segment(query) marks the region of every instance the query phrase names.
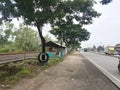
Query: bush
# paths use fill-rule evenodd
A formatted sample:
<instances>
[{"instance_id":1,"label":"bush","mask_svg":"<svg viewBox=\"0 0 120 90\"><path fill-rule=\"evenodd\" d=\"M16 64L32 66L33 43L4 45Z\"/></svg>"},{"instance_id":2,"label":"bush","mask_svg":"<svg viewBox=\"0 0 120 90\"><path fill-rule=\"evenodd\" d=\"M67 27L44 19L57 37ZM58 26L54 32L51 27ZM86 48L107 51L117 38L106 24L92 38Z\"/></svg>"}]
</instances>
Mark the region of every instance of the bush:
<instances>
[{"instance_id":1,"label":"bush","mask_svg":"<svg viewBox=\"0 0 120 90\"><path fill-rule=\"evenodd\" d=\"M0 48L0 53L10 52L9 51L11 50L8 48Z\"/></svg>"},{"instance_id":2,"label":"bush","mask_svg":"<svg viewBox=\"0 0 120 90\"><path fill-rule=\"evenodd\" d=\"M21 49L17 49L17 48L13 46L9 46L7 45L3 47L0 47L0 53L1 53L14 52L20 53L18 52L23 52L23 50Z\"/></svg>"}]
</instances>

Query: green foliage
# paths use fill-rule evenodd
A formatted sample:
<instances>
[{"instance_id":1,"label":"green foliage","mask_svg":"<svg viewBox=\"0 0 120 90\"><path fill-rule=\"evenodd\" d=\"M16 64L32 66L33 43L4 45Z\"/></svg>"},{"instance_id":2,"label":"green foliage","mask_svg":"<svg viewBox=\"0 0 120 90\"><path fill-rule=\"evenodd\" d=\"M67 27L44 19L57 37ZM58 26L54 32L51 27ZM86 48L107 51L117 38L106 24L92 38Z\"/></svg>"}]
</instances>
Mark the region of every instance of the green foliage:
<instances>
[{"instance_id":1,"label":"green foliage","mask_svg":"<svg viewBox=\"0 0 120 90\"><path fill-rule=\"evenodd\" d=\"M46 42L51 41L52 41L52 38L47 34L45 37L44 35Z\"/></svg>"},{"instance_id":2,"label":"green foliage","mask_svg":"<svg viewBox=\"0 0 120 90\"><path fill-rule=\"evenodd\" d=\"M2 0L0 4L1 8L0 9L1 15L2 13L1 19L4 20L10 20L15 17L19 17L18 18L22 16L26 23L29 24L27 23L31 24L32 22L39 21L39 24L43 24L42 25L49 22L50 23L53 25L59 25L61 22L61 24L67 21L68 22L72 22L73 18L81 24L87 24L92 23L92 18L95 17L99 16L99 14L92 8L94 4L94 0L25 0Z\"/></svg>"},{"instance_id":3,"label":"green foliage","mask_svg":"<svg viewBox=\"0 0 120 90\"><path fill-rule=\"evenodd\" d=\"M49 61L42 66L41 67L42 70L44 70L51 66L59 63L60 62L62 62L64 58L60 57L51 57Z\"/></svg>"},{"instance_id":4,"label":"green foliage","mask_svg":"<svg viewBox=\"0 0 120 90\"><path fill-rule=\"evenodd\" d=\"M105 5L111 2L113 0L101 0L101 2L104 6Z\"/></svg>"},{"instance_id":5,"label":"green foliage","mask_svg":"<svg viewBox=\"0 0 120 90\"><path fill-rule=\"evenodd\" d=\"M93 8L94 2L93 0L75 0L71 1L71 0L67 2L61 4L62 6L60 7L62 11L66 13L67 14L63 17L65 18L58 18L54 24L52 24L53 26L53 30L52 28L51 33L55 35L58 39L59 40L61 40L65 42L66 46L71 46L72 48L79 47L79 46L82 40L83 41L88 40L90 36L90 34L84 27L83 29L83 25L92 24L92 19L100 16L100 14L96 12ZM77 22L76 24L73 22ZM61 10L60 12L62 12Z\"/></svg>"},{"instance_id":6,"label":"green foliage","mask_svg":"<svg viewBox=\"0 0 120 90\"><path fill-rule=\"evenodd\" d=\"M6 87L11 87L9 85L10 83L10 85L14 83L18 80L17 75L17 74L21 69L21 68L8 64L2 64L4 65L0 65L0 84L6 85ZM9 86L7 86L7 85L8 85Z\"/></svg>"},{"instance_id":7,"label":"green foliage","mask_svg":"<svg viewBox=\"0 0 120 90\"><path fill-rule=\"evenodd\" d=\"M4 64L0 65L0 84L4 85L4 88L8 88L13 86L18 80L26 78L30 78L37 75L39 72L40 74L40 71L47 69L47 68L60 62L63 61L63 58L50 58L49 62L48 62L43 66L39 66L38 63L37 59L31 60L27 60L16 62Z\"/></svg>"},{"instance_id":8,"label":"green foliage","mask_svg":"<svg viewBox=\"0 0 120 90\"><path fill-rule=\"evenodd\" d=\"M0 29L1 29L0 36L1 36L0 39L0 53L11 52L16 52L31 51L40 51L41 49L41 43L39 37L37 33L38 32L29 27L22 24L17 28L12 24L10 23L3 23L5 24L1 24ZM47 34L45 37L47 41L52 40Z\"/></svg>"},{"instance_id":9,"label":"green foliage","mask_svg":"<svg viewBox=\"0 0 120 90\"><path fill-rule=\"evenodd\" d=\"M83 41L90 39L89 38L90 33L84 28L80 25L75 25L77 24L71 25L72 24L68 25L70 24L66 25L63 27L63 26L58 28L58 27L53 29L52 31L51 29L51 34L52 32L55 36L56 34L56 37L60 40L62 37L63 39L63 40L66 44L66 46L70 46L74 47L72 46L77 47L75 46L79 47L80 46L80 42Z\"/></svg>"},{"instance_id":10,"label":"green foliage","mask_svg":"<svg viewBox=\"0 0 120 90\"><path fill-rule=\"evenodd\" d=\"M10 51L10 47L8 45L4 45L6 46L0 48L0 53L9 52Z\"/></svg>"},{"instance_id":11,"label":"green foliage","mask_svg":"<svg viewBox=\"0 0 120 90\"><path fill-rule=\"evenodd\" d=\"M0 27L0 47L2 44L2 46L6 44L10 44L11 43L10 39L9 41L11 34L12 36L13 24L9 23L3 23L5 24L1 24Z\"/></svg>"},{"instance_id":12,"label":"green foliage","mask_svg":"<svg viewBox=\"0 0 120 90\"><path fill-rule=\"evenodd\" d=\"M37 32L30 28L24 25L20 25L20 28L16 29L18 28L15 28L13 24L9 23L5 23L0 26L1 31L0 36L0 53L11 52L22 52L26 50L27 51L39 51L41 47L40 46L41 43L40 42L39 36L38 36Z\"/></svg>"},{"instance_id":13,"label":"green foliage","mask_svg":"<svg viewBox=\"0 0 120 90\"><path fill-rule=\"evenodd\" d=\"M4 53L13 52L17 52L15 53L19 52L17 53L22 52L23 52L23 50L19 48L18 49L15 45L7 44L5 45L0 47L0 53ZM13 41L13 43L14 43L14 42Z\"/></svg>"},{"instance_id":14,"label":"green foliage","mask_svg":"<svg viewBox=\"0 0 120 90\"><path fill-rule=\"evenodd\" d=\"M40 40L37 34L37 32L30 28L26 26L22 25L19 26L21 27L14 32L15 40L14 42L16 47L22 49L24 51L33 51L40 50Z\"/></svg>"},{"instance_id":15,"label":"green foliage","mask_svg":"<svg viewBox=\"0 0 120 90\"><path fill-rule=\"evenodd\" d=\"M61 29L58 30L65 30L64 26L69 25L73 25L74 27L74 21L78 22L80 26L86 25L88 24L92 24L92 19L97 17L101 15L100 14L96 12L93 8L94 3L95 4L94 0L1 0L0 3L0 12L2 15L0 19L3 20L8 21L12 19L13 18L23 18L26 24L33 24L37 26L39 33L39 34L41 38L42 44L44 47L45 41L42 35L42 29L41 29L44 24L49 23L50 23L52 27L57 26ZM88 35L84 38L86 39L83 39L84 37L80 40L87 40L86 37L88 37ZM70 28L68 32L72 33ZM87 33L85 29L85 33L84 35ZM30 44L31 47L30 41L27 42ZM71 39L70 37L69 40ZM43 47L41 48L44 49ZM44 51L46 50L42 50Z\"/></svg>"},{"instance_id":16,"label":"green foliage","mask_svg":"<svg viewBox=\"0 0 120 90\"><path fill-rule=\"evenodd\" d=\"M31 72L31 71L27 69L23 69L18 73L23 74L30 74Z\"/></svg>"},{"instance_id":17,"label":"green foliage","mask_svg":"<svg viewBox=\"0 0 120 90\"><path fill-rule=\"evenodd\" d=\"M97 49L98 52L104 51L104 47L102 46L98 46Z\"/></svg>"}]
</instances>

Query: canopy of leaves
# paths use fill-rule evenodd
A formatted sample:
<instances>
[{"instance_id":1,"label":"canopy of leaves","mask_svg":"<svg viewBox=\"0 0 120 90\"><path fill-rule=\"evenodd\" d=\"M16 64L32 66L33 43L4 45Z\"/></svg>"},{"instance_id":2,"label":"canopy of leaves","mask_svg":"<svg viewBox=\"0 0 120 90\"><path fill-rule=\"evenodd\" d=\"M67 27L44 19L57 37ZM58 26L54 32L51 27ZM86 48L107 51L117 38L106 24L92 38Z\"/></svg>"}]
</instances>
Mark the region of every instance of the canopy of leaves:
<instances>
[{"instance_id":1,"label":"canopy of leaves","mask_svg":"<svg viewBox=\"0 0 120 90\"><path fill-rule=\"evenodd\" d=\"M0 15L0 20L10 21L14 18L23 18L26 24L35 24L36 21L39 25L39 26L43 26L46 23L50 23L52 27L57 26L58 26L60 31L64 30L64 33L66 37L65 41L68 44L73 43L70 41L81 41L88 40L89 36L89 34L86 30L81 27L84 25L90 24L92 23L92 19L97 17L101 15L95 11L93 8L95 1L93 0L1 0L0 3L0 11L1 17ZM79 25L73 25L74 23L75 20ZM60 35L57 36L60 37ZM57 30L56 32L58 32ZM54 32L53 34L55 34Z\"/></svg>"},{"instance_id":2,"label":"canopy of leaves","mask_svg":"<svg viewBox=\"0 0 120 90\"><path fill-rule=\"evenodd\" d=\"M109 3L113 0L103 0L100 2L104 5Z\"/></svg>"},{"instance_id":3,"label":"canopy of leaves","mask_svg":"<svg viewBox=\"0 0 120 90\"><path fill-rule=\"evenodd\" d=\"M103 51L104 51L104 47L102 46L98 46L97 49L98 52Z\"/></svg>"},{"instance_id":4,"label":"canopy of leaves","mask_svg":"<svg viewBox=\"0 0 120 90\"><path fill-rule=\"evenodd\" d=\"M1 24L0 27L0 46L10 43L11 43L9 40L12 34L13 26L13 24L7 23L3 24Z\"/></svg>"},{"instance_id":5,"label":"canopy of leaves","mask_svg":"<svg viewBox=\"0 0 120 90\"><path fill-rule=\"evenodd\" d=\"M88 40L89 38L90 33L84 28L83 29L81 25L77 25L73 24L75 25L65 25L63 29L63 27L59 28L61 27L57 28L55 28L52 30L51 31L52 34L56 35L56 37L60 40L62 37L63 39L64 43L65 41L66 46L69 46L73 44L74 43L78 43L78 44L82 41Z\"/></svg>"},{"instance_id":6,"label":"canopy of leaves","mask_svg":"<svg viewBox=\"0 0 120 90\"><path fill-rule=\"evenodd\" d=\"M18 17L22 17L28 25L29 24L30 24L36 20L39 20L40 22L40 24L48 23L59 23L61 21L71 20L75 19L75 20L80 22L81 23L86 24L91 23L92 19L92 17L95 17L99 15L96 11L92 8L94 4L94 0L1 0L0 3L0 12L1 16L0 19L3 20L11 20L15 17L20 18ZM65 17L66 19L66 20L64 19Z\"/></svg>"},{"instance_id":7,"label":"canopy of leaves","mask_svg":"<svg viewBox=\"0 0 120 90\"><path fill-rule=\"evenodd\" d=\"M0 53L11 52L20 52L27 51L25 52L32 51L40 51L41 49L41 44L40 39L38 35L38 32L37 32L31 28L25 25L21 24L20 25L19 27L15 27L14 24L10 23L6 22L8 23L1 24L0 27ZM48 41L52 39L47 35L46 34L45 39Z\"/></svg>"},{"instance_id":8,"label":"canopy of leaves","mask_svg":"<svg viewBox=\"0 0 120 90\"><path fill-rule=\"evenodd\" d=\"M19 29L16 29L14 32L15 41L14 39L15 48L16 47L23 50L23 51L27 50L25 51L31 51L40 50L40 45L41 45L39 37L37 33L37 32L30 28L22 24L21 24Z\"/></svg>"},{"instance_id":9,"label":"canopy of leaves","mask_svg":"<svg viewBox=\"0 0 120 90\"><path fill-rule=\"evenodd\" d=\"M0 8L1 20L6 20L6 21L10 20L9 21L16 17L19 18L19 17L24 19L27 24L30 24L36 20L42 20L43 22L42 21L43 25L45 23L53 16L54 10L57 4L58 4L62 1L60 0L1 0L0 3Z\"/></svg>"}]
</instances>

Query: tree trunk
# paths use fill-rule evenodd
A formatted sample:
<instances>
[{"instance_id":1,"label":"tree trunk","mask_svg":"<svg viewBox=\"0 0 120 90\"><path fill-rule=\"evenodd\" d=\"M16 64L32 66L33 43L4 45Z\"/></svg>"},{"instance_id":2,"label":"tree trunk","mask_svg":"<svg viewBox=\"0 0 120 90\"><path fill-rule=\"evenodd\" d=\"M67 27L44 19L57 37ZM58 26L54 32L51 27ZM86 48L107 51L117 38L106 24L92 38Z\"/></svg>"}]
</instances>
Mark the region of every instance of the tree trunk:
<instances>
[{"instance_id":1,"label":"tree trunk","mask_svg":"<svg viewBox=\"0 0 120 90\"><path fill-rule=\"evenodd\" d=\"M42 26L44 26L40 23L38 22L40 21L36 21L36 25L39 33L40 39L41 37L42 47L42 53L45 53L46 49L45 51L45 46L46 42L42 34Z\"/></svg>"}]
</instances>

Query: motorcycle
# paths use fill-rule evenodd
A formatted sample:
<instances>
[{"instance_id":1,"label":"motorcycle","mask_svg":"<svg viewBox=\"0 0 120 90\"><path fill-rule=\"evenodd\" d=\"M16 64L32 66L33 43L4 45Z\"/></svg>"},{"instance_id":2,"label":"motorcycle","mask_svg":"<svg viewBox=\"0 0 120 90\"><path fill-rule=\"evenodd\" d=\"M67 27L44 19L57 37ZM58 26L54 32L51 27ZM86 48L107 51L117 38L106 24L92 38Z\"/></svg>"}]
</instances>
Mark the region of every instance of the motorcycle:
<instances>
[{"instance_id":1,"label":"motorcycle","mask_svg":"<svg viewBox=\"0 0 120 90\"><path fill-rule=\"evenodd\" d=\"M118 65L118 69L120 72L120 59Z\"/></svg>"},{"instance_id":2,"label":"motorcycle","mask_svg":"<svg viewBox=\"0 0 120 90\"><path fill-rule=\"evenodd\" d=\"M118 66L118 70L120 73L120 52L118 57L119 61Z\"/></svg>"},{"instance_id":3,"label":"motorcycle","mask_svg":"<svg viewBox=\"0 0 120 90\"><path fill-rule=\"evenodd\" d=\"M115 50L117 53L118 56L119 54L118 60L119 58L118 69L120 72L120 44L116 44L118 45L115 45Z\"/></svg>"}]
</instances>

